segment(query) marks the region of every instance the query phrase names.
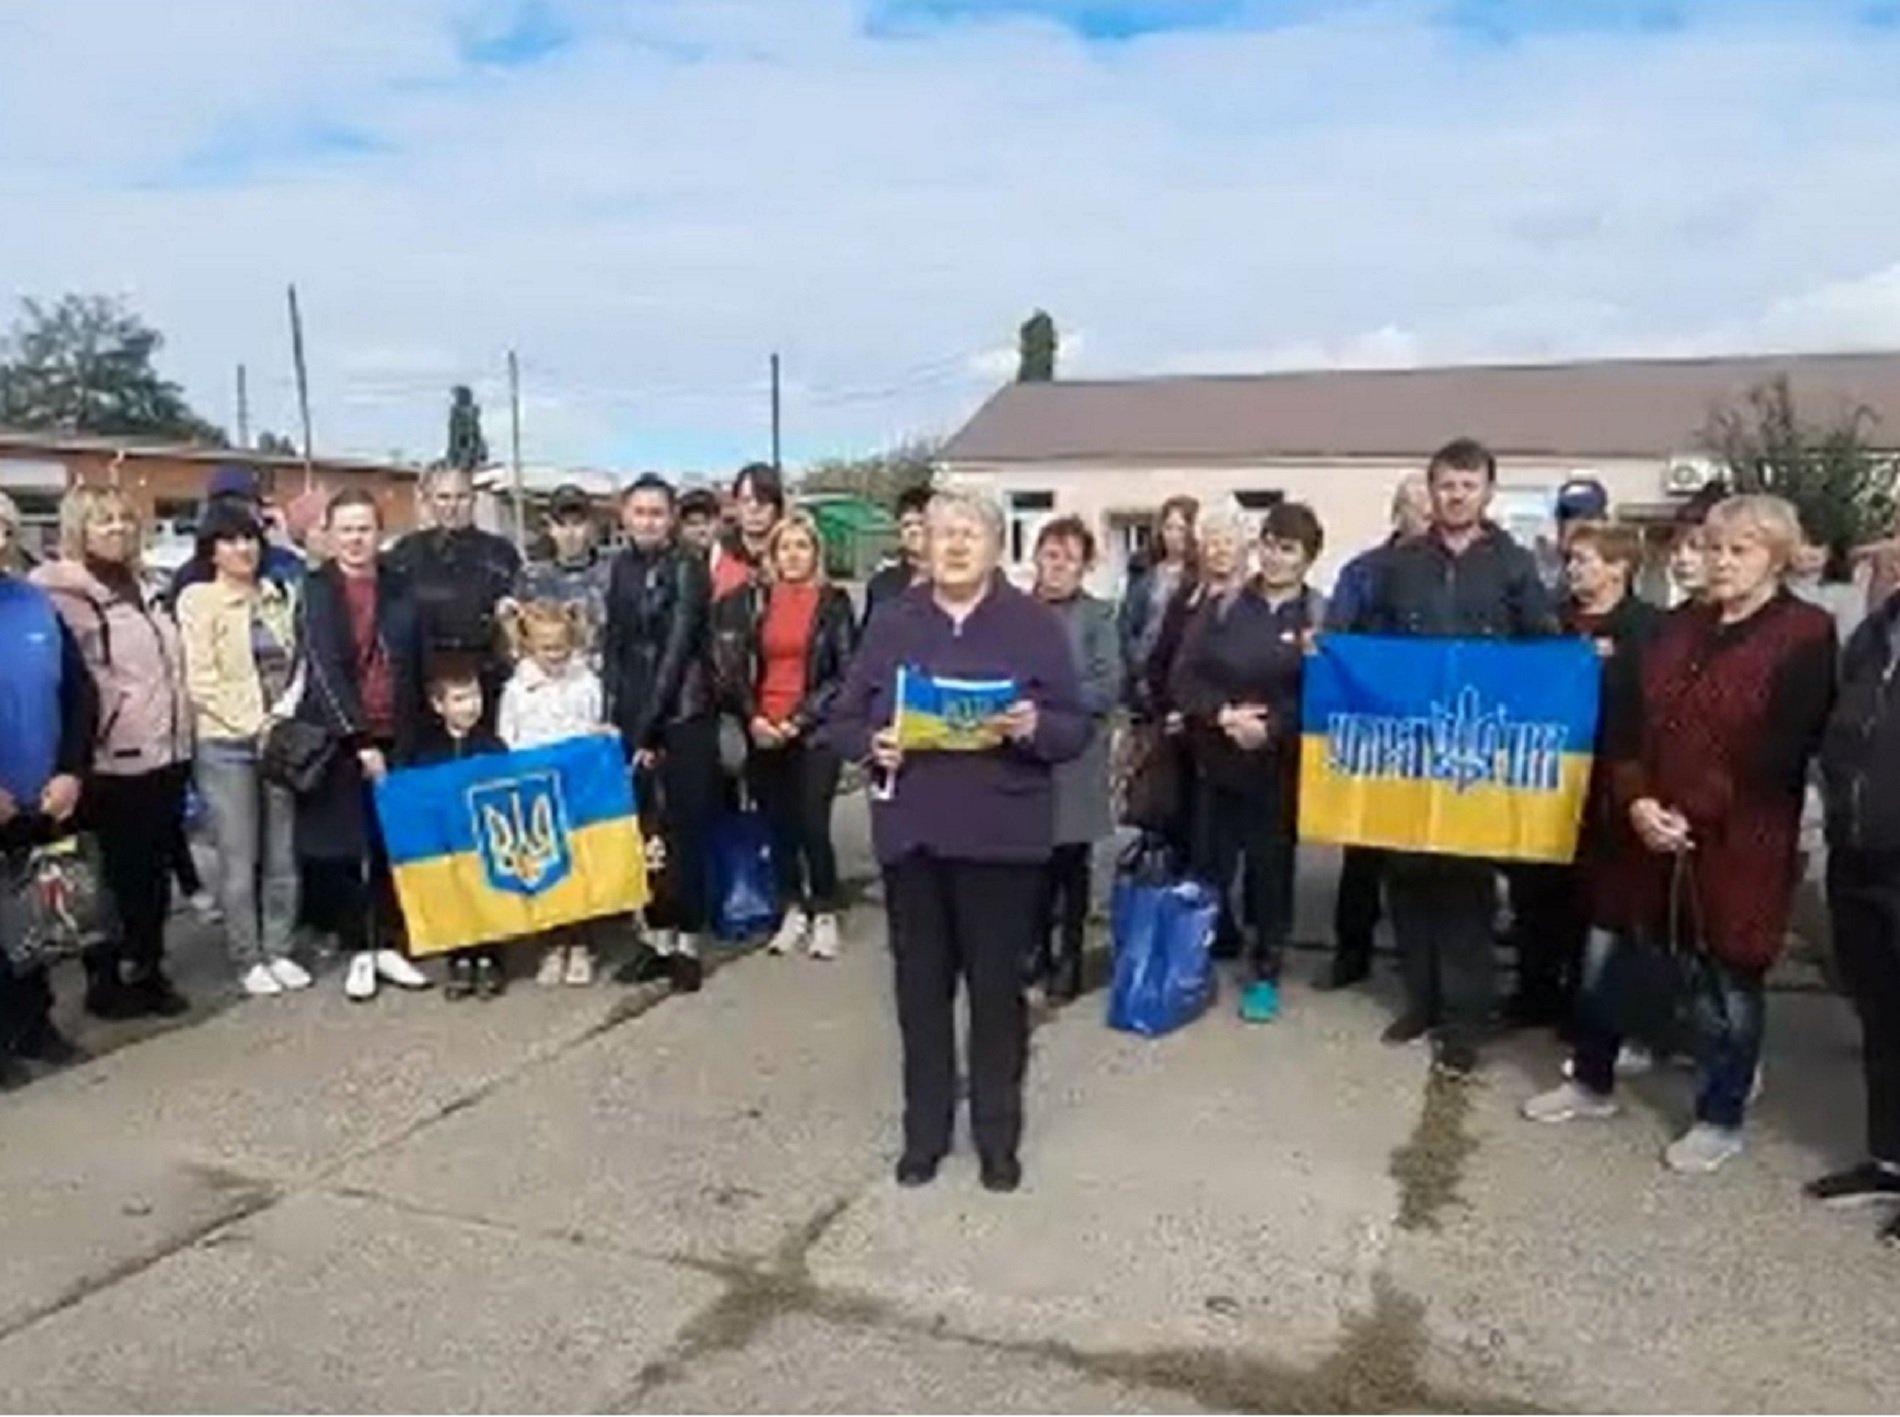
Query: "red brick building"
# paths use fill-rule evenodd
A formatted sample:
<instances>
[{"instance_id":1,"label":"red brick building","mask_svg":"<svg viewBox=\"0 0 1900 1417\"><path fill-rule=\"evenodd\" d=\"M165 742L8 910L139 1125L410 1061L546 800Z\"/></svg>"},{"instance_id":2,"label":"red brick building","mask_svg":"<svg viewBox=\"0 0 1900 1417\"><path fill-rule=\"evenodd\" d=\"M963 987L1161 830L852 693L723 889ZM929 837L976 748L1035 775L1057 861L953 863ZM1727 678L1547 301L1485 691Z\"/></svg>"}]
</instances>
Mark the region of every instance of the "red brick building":
<instances>
[{"instance_id":1,"label":"red brick building","mask_svg":"<svg viewBox=\"0 0 1900 1417\"><path fill-rule=\"evenodd\" d=\"M118 486L127 493L156 535L185 530L195 521L212 471L232 463L256 469L270 498L285 503L306 489L306 471L300 457L142 441L138 439L0 430L0 486L22 509L28 549L37 554L56 537L58 501L74 485ZM313 485L333 492L351 486L365 487L376 496L389 532L401 532L415 523L417 468L362 460L324 457L314 459L308 476Z\"/></svg>"}]
</instances>

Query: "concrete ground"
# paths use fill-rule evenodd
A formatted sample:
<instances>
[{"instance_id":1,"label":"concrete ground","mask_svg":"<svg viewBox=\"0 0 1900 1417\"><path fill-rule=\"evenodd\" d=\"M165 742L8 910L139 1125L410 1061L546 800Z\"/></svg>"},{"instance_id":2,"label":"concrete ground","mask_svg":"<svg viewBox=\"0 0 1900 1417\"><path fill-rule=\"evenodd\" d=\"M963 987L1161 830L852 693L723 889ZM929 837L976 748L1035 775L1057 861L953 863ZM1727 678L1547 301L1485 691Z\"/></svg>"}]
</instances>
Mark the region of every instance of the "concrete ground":
<instances>
[{"instance_id":1,"label":"concrete ground","mask_svg":"<svg viewBox=\"0 0 1900 1417\"><path fill-rule=\"evenodd\" d=\"M1202 1410L1889 1410L1900 1387L1900 1256L1874 1244L1875 1216L1829 1214L1802 1203L1800 1181L1854 1153L1860 1103L1848 1016L1824 993L1777 994L1765 1097L1745 1157L1713 1178L1676 1179L1656 1163L1687 1099L1680 1073L1644 1079L1618 1121L1547 1130L1516 1120L1517 1103L1555 1076L1555 1047L1527 1036L1501 1046L1478 1084L1432 1082L1423 1051L1379 1046L1387 994L1318 997L1293 983L1280 1023L1247 1029L1224 1007L1184 1032L1153 1043L1108 1032L1096 996L1061 1013L1035 1035L1024 1190L1007 1198L982 1192L966 1151L930 1189L895 1188L896 1048L879 917L868 907L853 914L841 962L744 957L719 970L699 996L665 999L658 990L516 990L492 1005L395 996L354 1008L335 989L213 1010L159 1033L89 1035L112 1051L0 1100L0 1407L9 1410L1197 1411ZM189 930L182 973L202 995L223 986L206 938ZM1315 859L1306 878L1302 933L1319 936L1331 868ZM840 832L863 869L861 811L844 806Z\"/></svg>"}]
</instances>

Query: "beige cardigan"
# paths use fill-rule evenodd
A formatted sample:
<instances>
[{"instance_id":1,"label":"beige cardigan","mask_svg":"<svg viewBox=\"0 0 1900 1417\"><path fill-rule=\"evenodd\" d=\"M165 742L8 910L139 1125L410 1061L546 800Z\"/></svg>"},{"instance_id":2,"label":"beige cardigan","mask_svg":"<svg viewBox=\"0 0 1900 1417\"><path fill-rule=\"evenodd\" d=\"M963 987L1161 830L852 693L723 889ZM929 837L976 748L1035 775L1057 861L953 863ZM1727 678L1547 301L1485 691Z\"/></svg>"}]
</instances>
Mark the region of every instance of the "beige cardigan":
<instances>
[{"instance_id":1,"label":"beige cardigan","mask_svg":"<svg viewBox=\"0 0 1900 1417\"><path fill-rule=\"evenodd\" d=\"M251 644L251 616L254 602L267 627L294 657L295 612L291 594L274 582L262 580L252 589L237 589L214 580L188 586L178 597L177 612L184 643L187 692L196 713L198 733L203 738L228 740L255 739L266 723L267 707Z\"/></svg>"}]
</instances>

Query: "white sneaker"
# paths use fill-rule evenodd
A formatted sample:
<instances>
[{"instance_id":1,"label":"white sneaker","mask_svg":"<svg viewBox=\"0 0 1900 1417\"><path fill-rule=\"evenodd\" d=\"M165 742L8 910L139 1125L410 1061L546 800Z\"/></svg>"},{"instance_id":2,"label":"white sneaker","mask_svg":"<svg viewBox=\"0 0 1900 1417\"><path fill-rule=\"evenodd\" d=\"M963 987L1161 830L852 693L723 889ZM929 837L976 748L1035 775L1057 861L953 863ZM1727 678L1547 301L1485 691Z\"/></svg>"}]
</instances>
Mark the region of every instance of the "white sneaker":
<instances>
[{"instance_id":1,"label":"white sneaker","mask_svg":"<svg viewBox=\"0 0 1900 1417\"><path fill-rule=\"evenodd\" d=\"M774 955L785 955L805 946L810 938L810 921L803 912L795 909L787 911L776 931L766 946L767 953Z\"/></svg>"},{"instance_id":2,"label":"white sneaker","mask_svg":"<svg viewBox=\"0 0 1900 1417\"><path fill-rule=\"evenodd\" d=\"M1743 1135L1739 1130L1723 1128L1698 1122L1664 1150L1664 1162L1670 1169L1679 1173L1700 1174L1714 1172L1744 1149Z\"/></svg>"},{"instance_id":3,"label":"white sneaker","mask_svg":"<svg viewBox=\"0 0 1900 1417\"><path fill-rule=\"evenodd\" d=\"M563 981L566 985L576 987L587 987L593 984L595 977L595 961L591 948L585 944L570 946L566 955L566 964Z\"/></svg>"},{"instance_id":4,"label":"white sneaker","mask_svg":"<svg viewBox=\"0 0 1900 1417\"><path fill-rule=\"evenodd\" d=\"M277 983L284 989L293 991L308 988L313 983L311 975L292 959L287 957L280 957L269 962L267 967Z\"/></svg>"},{"instance_id":5,"label":"white sneaker","mask_svg":"<svg viewBox=\"0 0 1900 1417\"><path fill-rule=\"evenodd\" d=\"M832 960L838 958L840 942L837 918L831 914L820 914L811 918L808 950L811 957L817 960Z\"/></svg>"},{"instance_id":6,"label":"white sneaker","mask_svg":"<svg viewBox=\"0 0 1900 1417\"><path fill-rule=\"evenodd\" d=\"M552 987L560 985L564 979L567 962L567 947L558 945L546 947L534 980L538 986Z\"/></svg>"},{"instance_id":7,"label":"white sneaker","mask_svg":"<svg viewBox=\"0 0 1900 1417\"><path fill-rule=\"evenodd\" d=\"M1614 1074L1619 1077L1631 1077L1645 1075L1654 1069L1656 1061L1652 1052L1641 1044L1625 1043L1620 1046L1614 1065ZM1575 1057L1566 1057L1561 1066L1562 1075L1567 1079L1575 1079Z\"/></svg>"},{"instance_id":8,"label":"white sneaker","mask_svg":"<svg viewBox=\"0 0 1900 1417\"><path fill-rule=\"evenodd\" d=\"M241 978L241 986L246 994L255 997L269 997L281 995L284 991L284 987L268 964L260 963L251 967Z\"/></svg>"},{"instance_id":9,"label":"white sneaker","mask_svg":"<svg viewBox=\"0 0 1900 1417\"><path fill-rule=\"evenodd\" d=\"M1600 1120L1615 1117L1620 1110L1613 1098L1597 1094L1577 1083L1567 1081L1558 1087L1530 1098L1522 1104L1521 1113L1527 1120L1552 1124L1581 1120Z\"/></svg>"},{"instance_id":10,"label":"white sneaker","mask_svg":"<svg viewBox=\"0 0 1900 1417\"><path fill-rule=\"evenodd\" d=\"M403 989L418 990L430 988L431 980L397 950L383 949L376 952L373 957L375 973L383 979Z\"/></svg>"},{"instance_id":11,"label":"white sneaker","mask_svg":"<svg viewBox=\"0 0 1900 1417\"><path fill-rule=\"evenodd\" d=\"M372 999L377 991L377 977L376 954L365 951L352 954L345 975L344 992L350 1000L360 1002Z\"/></svg>"},{"instance_id":12,"label":"white sneaker","mask_svg":"<svg viewBox=\"0 0 1900 1417\"><path fill-rule=\"evenodd\" d=\"M185 898L185 903L202 922L208 924L217 924L223 920L223 912L211 894L207 891L201 889Z\"/></svg>"}]
</instances>

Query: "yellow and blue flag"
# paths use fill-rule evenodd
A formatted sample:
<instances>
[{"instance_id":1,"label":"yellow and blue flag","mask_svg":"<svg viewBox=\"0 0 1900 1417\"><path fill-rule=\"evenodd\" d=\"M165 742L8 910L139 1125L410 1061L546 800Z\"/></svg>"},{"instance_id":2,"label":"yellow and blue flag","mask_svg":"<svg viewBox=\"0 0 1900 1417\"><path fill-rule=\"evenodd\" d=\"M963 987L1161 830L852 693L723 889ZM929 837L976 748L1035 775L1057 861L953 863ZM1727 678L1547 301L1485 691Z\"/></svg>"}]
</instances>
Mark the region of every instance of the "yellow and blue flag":
<instances>
[{"instance_id":1,"label":"yellow and blue flag","mask_svg":"<svg viewBox=\"0 0 1900 1417\"><path fill-rule=\"evenodd\" d=\"M1556 862L1572 859L1590 774L1599 703L1601 662L1589 640L1516 641L1327 636L1305 663L1298 829L1302 839L1462 856Z\"/></svg>"},{"instance_id":2,"label":"yellow and blue flag","mask_svg":"<svg viewBox=\"0 0 1900 1417\"><path fill-rule=\"evenodd\" d=\"M592 735L532 749L392 772L375 789L375 800L413 953L424 955L521 937L597 917L631 912L647 903L649 888L631 781L617 739Z\"/></svg>"},{"instance_id":3,"label":"yellow and blue flag","mask_svg":"<svg viewBox=\"0 0 1900 1417\"><path fill-rule=\"evenodd\" d=\"M982 751L1000 746L1003 740L992 721L1020 697L1014 679L965 679L935 676L915 667L900 667L897 674L895 727L899 746L909 751Z\"/></svg>"}]
</instances>

